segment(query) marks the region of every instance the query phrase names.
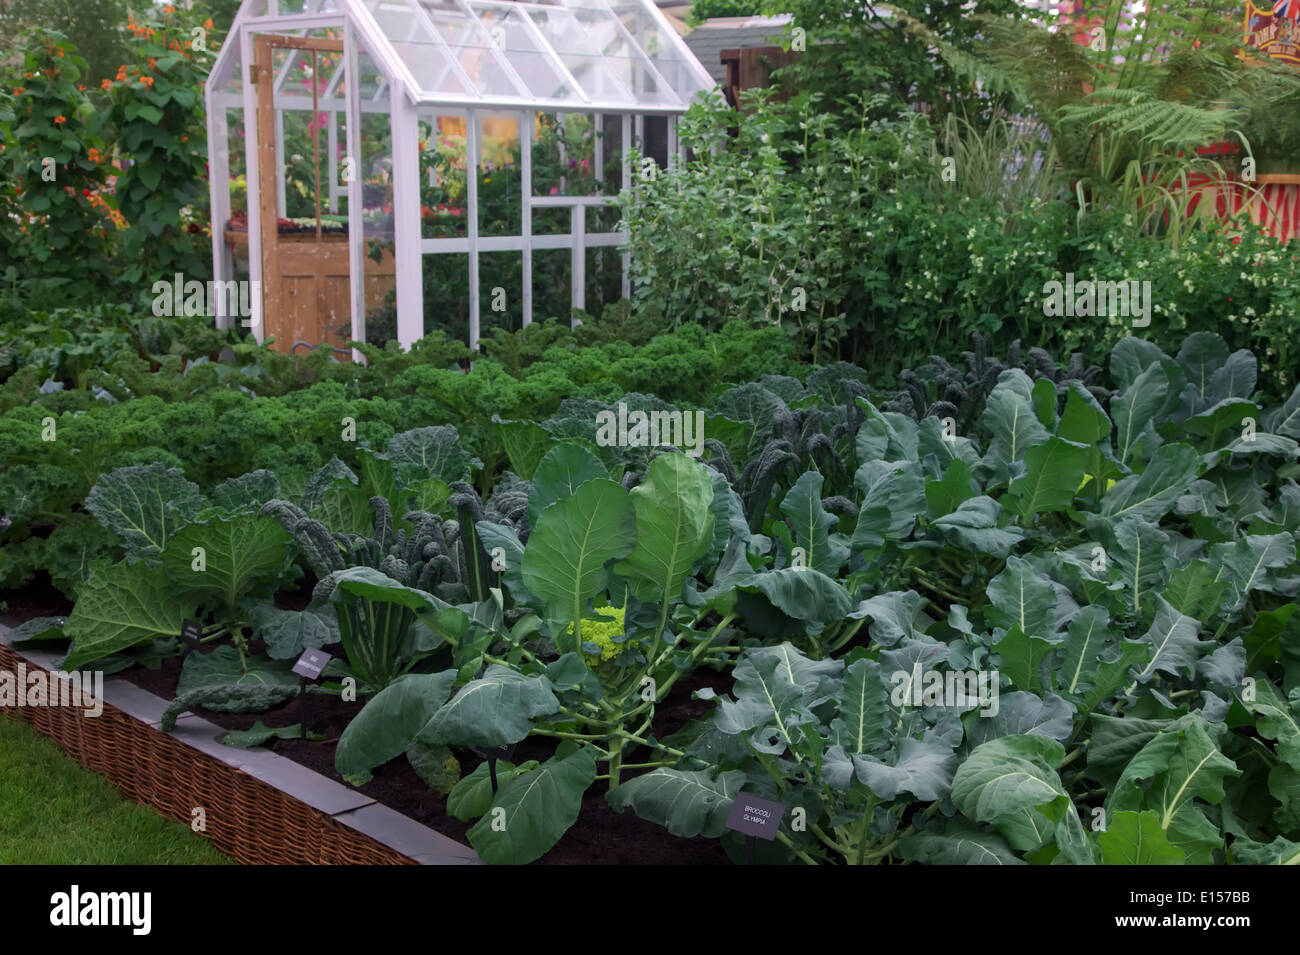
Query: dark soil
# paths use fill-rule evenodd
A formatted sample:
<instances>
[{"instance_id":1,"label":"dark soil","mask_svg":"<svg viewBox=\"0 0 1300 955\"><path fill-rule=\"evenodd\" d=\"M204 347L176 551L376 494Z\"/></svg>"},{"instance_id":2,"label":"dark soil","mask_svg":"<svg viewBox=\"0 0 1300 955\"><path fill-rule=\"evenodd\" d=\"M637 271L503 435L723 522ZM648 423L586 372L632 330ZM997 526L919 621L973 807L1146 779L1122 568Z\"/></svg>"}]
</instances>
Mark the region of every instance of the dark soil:
<instances>
[{"instance_id":1,"label":"dark soil","mask_svg":"<svg viewBox=\"0 0 1300 955\"><path fill-rule=\"evenodd\" d=\"M538 864L635 864L668 865L730 864L719 840L702 838L685 839L671 836L666 830L627 811L620 814L605 802L605 784L599 781L588 790L578 820ZM375 770L373 780L358 789L366 796L465 844L469 825L447 815L445 798L429 790L403 757ZM345 702L335 695L313 694L308 697L308 725L312 732L326 734L325 741L271 740L266 748L346 786L334 767L336 741L363 703ZM692 691L709 685L721 693L730 689L730 677L706 669L678 682L657 710L651 734L660 740L706 712L711 704L691 698ZM8 616L21 620L37 616L66 615L72 605L47 583L0 595L9 605ZM196 711L200 716L225 729L246 730L259 721L271 728L299 723L299 702L296 698L274 709L253 715ZM166 660L158 670L134 666L118 676L166 700L174 699L183 661L178 657ZM512 762L532 759L543 761L553 753L555 741L531 736L517 745ZM483 760L473 751L456 749L463 776L473 771ZM644 750L624 754L625 762L643 762L651 759ZM295 594L287 594L283 602L286 607L295 605ZM260 651L260 641L255 641L251 649Z\"/></svg>"}]
</instances>

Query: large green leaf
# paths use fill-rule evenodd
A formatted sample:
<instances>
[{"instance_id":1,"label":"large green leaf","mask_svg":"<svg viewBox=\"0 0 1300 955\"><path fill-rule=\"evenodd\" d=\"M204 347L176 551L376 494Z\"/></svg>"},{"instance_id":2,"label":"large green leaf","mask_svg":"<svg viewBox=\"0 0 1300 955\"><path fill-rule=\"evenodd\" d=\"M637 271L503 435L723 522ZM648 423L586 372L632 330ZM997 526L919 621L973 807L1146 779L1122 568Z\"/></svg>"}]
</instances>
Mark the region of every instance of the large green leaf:
<instances>
[{"instance_id":1,"label":"large green leaf","mask_svg":"<svg viewBox=\"0 0 1300 955\"><path fill-rule=\"evenodd\" d=\"M591 452L579 445L570 443L562 443L555 446L540 459L534 470L530 486L528 511L530 526L535 527L542 512L550 505L558 501L572 497L583 484L590 480L609 478L609 472L605 465Z\"/></svg>"},{"instance_id":2,"label":"large green leaf","mask_svg":"<svg viewBox=\"0 0 1300 955\"><path fill-rule=\"evenodd\" d=\"M1064 759L1064 748L1059 742L1040 733L1003 737L978 745L957 769L952 786L952 802L968 819L992 824L1014 848L1027 851L1036 848L1054 836L1056 825L1072 807L1055 767Z\"/></svg>"},{"instance_id":3,"label":"large green leaf","mask_svg":"<svg viewBox=\"0 0 1300 955\"><path fill-rule=\"evenodd\" d=\"M1280 836L1268 844L1257 843L1247 839L1237 839L1232 846L1234 861L1239 864L1268 865L1300 865L1300 842L1294 842Z\"/></svg>"},{"instance_id":4,"label":"large green leaf","mask_svg":"<svg viewBox=\"0 0 1300 955\"><path fill-rule=\"evenodd\" d=\"M790 669L776 654L762 654L751 657L747 654L735 667L734 702L720 696L713 722L721 732L728 735L746 734L750 745L762 753L781 754L798 741L791 736L791 727L809 722L812 717L804 703L805 691L792 677Z\"/></svg>"},{"instance_id":5,"label":"large green leaf","mask_svg":"<svg viewBox=\"0 0 1300 955\"><path fill-rule=\"evenodd\" d=\"M1025 474L1011 482L1004 503L1026 523L1037 513L1047 511L1059 511L1068 509L1072 503L1090 458L1090 448L1053 436L1044 443L1029 448L1024 454Z\"/></svg>"},{"instance_id":6,"label":"large green leaf","mask_svg":"<svg viewBox=\"0 0 1300 955\"><path fill-rule=\"evenodd\" d=\"M267 470L259 469L237 477L231 478L218 484L212 491L211 498L212 504L230 514L245 510L256 511L262 504L280 497L279 482L275 475Z\"/></svg>"},{"instance_id":7,"label":"large green leaf","mask_svg":"<svg viewBox=\"0 0 1300 955\"><path fill-rule=\"evenodd\" d=\"M917 517L926 507L924 475L919 465L912 461L888 461L872 460L860 466L854 477L854 486L863 492L858 521L851 539L853 548L878 548L887 540L904 539L910 532Z\"/></svg>"},{"instance_id":8,"label":"large green leaf","mask_svg":"<svg viewBox=\"0 0 1300 955\"><path fill-rule=\"evenodd\" d=\"M1040 638L1028 635L1018 624L1013 624L1006 634L994 646L994 651L998 654L1000 671L1010 679L1013 685L1030 692L1040 692L1043 684L1042 671L1045 660L1052 649L1052 644Z\"/></svg>"},{"instance_id":9,"label":"large green leaf","mask_svg":"<svg viewBox=\"0 0 1300 955\"><path fill-rule=\"evenodd\" d=\"M737 579L733 585L739 590L762 593L777 608L789 617L808 623L827 623L842 619L849 613L851 602L848 593L839 582L812 568L785 568L777 570L753 573Z\"/></svg>"},{"instance_id":10,"label":"large green leaf","mask_svg":"<svg viewBox=\"0 0 1300 955\"><path fill-rule=\"evenodd\" d=\"M1151 739L1128 764L1107 801L1106 807L1110 815L1127 810L1156 810L1159 827L1171 843L1185 852L1191 864L1210 864L1213 851L1224 843L1220 829L1209 821L1196 803L1198 799L1217 804L1224 798L1223 779L1241 773L1233 761L1221 753L1207 731L1207 723L1198 713L1181 719Z\"/></svg>"},{"instance_id":11,"label":"large green leaf","mask_svg":"<svg viewBox=\"0 0 1300 955\"><path fill-rule=\"evenodd\" d=\"M1095 669L1101 652L1105 649L1109 634L1106 629L1109 615L1103 607L1091 605L1082 608L1072 618L1067 629L1067 637L1064 644L1064 655L1060 666L1056 668L1058 684L1066 694L1079 692Z\"/></svg>"},{"instance_id":12,"label":"large green leaf","mask_svg":"<svg viewBox=\"0 0 1300 955\"><path fill-rule=\"evenodd\" d=\"M1216 372L1226 364L1229 358L1228 346L1218 334L1203 331L1190 334L1183 342L1175 359L1183 370L1197 398L1204 402L1213 402L1214 398L1213 385Z\"/></svg>"},{"instance_id":13,"label":"large green leaf","mask_svg":"<svg viewBox=\"0 0 1300 955\"><path fill-rule=\"evenodd\" d=\"M1199 457L1191 446L1179 443L1161 446L1143 472L1118 481L1102 498L1100 512L1116 522L1130 515L1154 522L1159 520L1171 510L1178 498L1198 475Z\"/></svg>"},{"instance_id":14,"label":"large green leaf","mask_svg":"<svg viewBox=\"0 0 1300 955\"><path fill-rule=\"evenodd\" d=\"M1001 835L983 830L961 817L955 817L901 839L897 852L901 858L921 863L943 865L1022 865L1027 864L1016 856Z\"/></svg>"},{"instance_id":15,"label":"large green leaf","mask_svg":"<svg viewBox=\"0 0 1300 955\"><path fill-rule=\"evenodd\" d=\"M1186 863L1186 853L1169 842L1157 811L1122 811L1111 814L1106 829L1097 834L1097 842L1101 850L1102 863L1106 865L1180 865Z\"/></svg>"},{"instance_id":16,"label":"large green leaf","mask_svg":"<svg viewBox=\"0 0 1300 955\"><path fill-rule=\"evenodd\" d=\"M845 669L837 715L831 723L832 740L849 756L867 753L888 741L889 729L892 718L889 696L890 683L878 661L864 658L856 660Z\"/></svg>"},{"instance_id":17,"label":"large green leaf","mask_svg":"<svg viewBox=\"0 0 1300 955\"><path fill-rule=\"evenodd\" d=\"M1018 369L1007 369L1001 373L996 386L987 398L982 418L983 425L992 437L982 464L991 472L994 485L1010 479L1013 464L1022 460L1029 448L1042 443L1048 439L1048 432L1036 415L1032 399L1032 382L1026 374Z\"/></svg>"},{"instance_id":18,"label":"large green leaf","mask_svg":"<svg viewBox=\"0 0 1300 955\"><path fill-rule=\"evenodd\" d=\"M534 718L554 713L560 707L545 676L526 676L504 666L491 665L481 678L466 685L450 700L443 704L418 733L419 741L464 746L498 747L517 743L530 733Z\"/></svg>"},{"instance_id":19,"label":"large green leaf","mask_svg":"<svg viewBox=\"0 0 1300 955\"><path fill-rule=\"evenodd\" d=\"M162 569L123 563L110 566L98 565L80 591L78 600L64 628L65 635L72 640L72 647L62 666L70 671L107 655L160 638L179 637L182 620L194 612L194 603L175 598L174 589Z\"/></svg>"},{"instance_id":20,"label":"large green leaf","mask_svg":"<svg viewBox=\"0 0 1300 955\"><path fill-rule=\"evenodd\" d=\"M1111 416L1115 425L1115 453L1120 464L1127 465L1134 458L1145 433L1151 431L1155 417L1164 406L1169 389L1169 380L1161 363L1155 362L1146 367L1121 393L1111 399Z\"/></svg>"},{"instance_id":21,"label":"large green leaf","mask_svg":"<svg viewBox=\"0 0 1300 955\"><path fill-rule=\"evenodd\" d=\"M1023 539L1025 532L1016 527L1004 528L997 527L997 521L1003 510L1001 505L989 497L983 495L964 500L956 510L932 521L932 525L942 531L948 541L963 550L1006 559L1013 547Z\"/></svg>"},{"instance_id":22,"label":"large green leaf","mask_svg":"<svg viewBox=\"0 0 1300 955\"><path fill-rule=\"evenodd\" d=\"M832 543L829 532L837 524L837 518L822 507L821 495L824 479L819 472L810 471L802 474L781 502L780 509L786 516L794 533L796 542L805 551L805 565L833 576L848 558L849 550L841 544Z\"/></svg>"},{"instance_id":23,"label":"large green leaf","mask_svg":"<svg viewBox=\"0 0 1300 955\"><path fill-rule=\"evenodd\" d=\"M852 759L856 777L881 799L892 800L906 792L922 802L943 799L948 795L953 779L953 769L957 762L950 746L941 739L899 739L895 752L889 755L888 760L865 755L854 755Z\"/></svg>"},{"instance_id":24,"label":"large green leaf","mask_svg":"<svg viewBox=\"0 0 1300 955\"><path fill-rule=\"evenodd\" d=\"M594 479L583 483L573 495L546 508L534 526L523 555L523 583L527 590L547 603L552 615L561 626L582 618L587 600L607 587L606 562L629 555L636 542L637 518L630 496L619 484L603 479Z\"/></svg>"},{"instance_id":25,"label":"large green leaf","mask_svg":"<svg viewBox=\"0 0 1300 955\"><path fill-rule=\"evenodd\" d=\"M1206 620L1219 610L1224 597L1232 587L1229 581L1217 579L1214 571L1205 560L1197 560L1181 565L1173 570L1163 591L1163 596L1178 611L1188 616Z\"/></svg>"},{"instance_id":26,"label":"large green leaf","mask_svg":"<svg viewBox=\"0 0 1300 955\"><path fill-rule=\"evenodd\" d=\"M362 775L400 755L408 749L448 699L455 681L456 670L447 670L433 674L407 674L396 679L372 698L347 726L339 740L335 754L335 769L344 777Z\"/></svg>"},{"instance_id":27,"label":"large green leaf","mask_svg":"<svg viewBox=\"0 0 1300 955\"><path fill-rule=\"evenodd\" d=\"M273 518L244 513L235 516L186 525L171 538L162 555L164 564L174 582L187 594L206 602L219 601L227 613L234 612L238 602L255 583L276 573L283 563L290 537L281 524ZM198 563L201 548L202 564Z\"/></svg>"},{"instance_id":28,"label":"large green leaf","mask_svg":"<svg viewBox=\"0 0 1300 955\"><path fill-rule=\"evenodd\" d=\"M974 482L970 466L963 459L955 459L944 471L941 479L927 481L925 485L925 496L929 513L933 518L953 513L966 501L978 494L978 485Z\"/></svg>"},{"instance_id":29,"label":"large green leaf","mask_svg":"<svg viewBox=\"0 0 1300 955\"><path fill-rule=\"evenodd\" d=\"M467 833L469 841L483 861L492 864L526 864L537 859L550 849L578 818L584 793L596 776L596 758L592 747L583 746L561 756L561 751L532 771L516 775L500 788L490 809Z\"/></svg>"},{"instance_id":30,"label":"large green leaf","mask_svg":"<svg viewBox=\"0 0 1300 955\"><path fill-rule=\"evenodd\" d=\"M1145 683L1156 671L1191 676L1197 660L1208 647L1212 646L1211 642L1198 640L1200 622L1180 613L1161 597L1156 596L1157 611L1151 627L1140 639L1153 649L1150 661L1137 678Z\"/></svg>"},{"instance_id":31,"label":"large green leaf","mask_svg":"<svg viewBox=\"0 0 1300 955\"><path fill-rule=\"evenodd\" d=\"M1169 535L1154 523L1132 515L1114 525L1110 556L1112 564L1111 576L1120 580L1131 598L1130 606L1135 615L1141 614L1150 603L1152 592L1159 589L1175 560L1169 542Z\"/></svg>"},{"instance_id":32,"label":"large green leaf","mask_svg":"<svg viewBox=\"0 0 1300 955\"><path fill-rule=\"evenodd\" d=\"M1300 771L1300 688L1294 689L1285 700L1272 683L1265 679L1255 679L1255 700L1243 701L1243 705L1255 716L1256 731L1262 736L1276 741L1277 757L1293 769Z\"/></svg>"},{"instance_id":33,"label":"large green leaf","mask_svg":"<svg viewBox=\"0 0 1300 955\"><path fill-rule=\"evenodd\" d=\"M688 771L662 767L623 783L607 795L608 802L616 809L623 810L630 806L640 817L664 827L673 835L684 838L700 836L715 838L723 834L732 803L746 781L746 773L736 770L721 773L714 777L710 771Z\"/></svg>"},{"instance_id":34,"label":"large green leaf","mask_svg":"<svg viewBox=\"0 0 1300 955\"><path fill-rule=\"evenodd\" d=\"M269 657L276 660L297 659L306 648L321 648L340 641L338 618L332 607L314 604L301 611L288 611L265 605L254 608L249 619L255 635L263 640Z\"/></svg>"},{"instance_id":35,"label":"large green leaf","mask_svg":"<svg viewBox=\"0 0 1300 955\"><path fill-rule=\"evenodd\" d=\"M405 484L432 477L449 484L469 478L472 468L480 464L467 453L455 427L448 425L418 428L394 435L387 446L385 454L399 480Z\"/></svg>"},{"instance_id":36,"label":"large green leaf","mask_svg":"<svg viewBox=\"0 0 1300 955\"><path fill-rule=\"evenodd\" d=\"M870 633L874 643L890 648L906 637L913 637L917 634L916 619L926 599L914 591L890 591L864 600L848 616L854 619L871 617Z\"/></svg>"},{"instance_id":37,"label":"large green leaf","mask_svg":"<svg viewBox=\"0 0 1300 955\"><path fill-rule=\"evenodd\" d=\"M1111 422L1093 395L1077 380L1072 379L1069 383L1064 409L1056 430L1058 436L1072 442L1088 446L1097 444L1111 432Z\"/></svg>"},{"instance_id":38,"label":"large green leaf","mask_svg":"<svg viewBox=\"0 0 1300 955\"><path fill-rule=\"evenodd\" d=\"M485 760L471 773L461 778L448 794L447 811L454 818L466 822L481 816L490 809L494 795L492 787L490 765ZM517 776L535 769L540 764L534 760L525 761L517 766L505 760L497 760L495 767L498 787L503 786Z\"/></svg>"},{"instance_id":39,"label":"large green leaf","mask_svg":"<svg viewBox=\"0 0 1300 955\"><path fill-rule=\"evenodd\" d=\"M105 527L114 532L122 543L128 560L152 559L160 556L173 534L196 516L203 502L198 486L186 480L182 471L155 463L150 465L120 468L99 477L86 499L85 506Z\"/></svg>"},{"instance_id":40,"label":"large green leaf","mask_svg":"<svg viewBox=\"0 0 1300 955\"><path fill-rule=\"evenodd\" d=\"M1249 535L1230 544L1216 544L1210 550L1210 563L1216 572L1216 580L1229 580L1233 588L1233 606L1240 607L1252 590L1273 590L1276 582L1270 571L1285 568L1294 568L1297 562L1296 540L1289 532L1271 535Z\"/></svg>"},{"instance_id":41,"label":"large green leaf","mask_svg":"<svg viewBox=\"0 0 1300 955\"><path fill-rule=\"evenodd\" d=\"M1052 583L1035 569L1028 560L1013 556L1008 558L1004 570L990 581L986 590L990 605L986 612L989 620L995 625L1007 629L1017 626L1030 636L1055 642L1057 627L1056 619L1057 597Z\"/></svg>"},{"instance_id":42,"label":"large green leaf","mask_svg":"<svg viewBox=\"0 0 1300 955\"><path fill-rule=\"evenodd\" d=\"M494 415L493 420L513 471L525 480L531 480L538 464L553 443L550 435L536 423L528 420L506 421Z\"/></svg>"},{"instance_id":43,"label":"large green leaf","mask_svg":"<svg viewBox=\"0 0 1300 955\"><path fill-rule=\"evenodd\" d=\"M649 602L671 601L680 595L684 581L694 565L710 548L715 518L710 509L713 497L713 486L704 467L686 454L661 454L652 462L645 480L630 493L636 517L636 543L628 558L615 565L614 570L629 582L637 599Z\"/></svg>"},{"instance_id":44,"label":"large green leaf","mask_svg":"<svg viewBox=\"0 0 1300 955\"><path fill-rule=\"evenodd\" d=\"M1300 384L1297 385L1283 405L1265 412L1262 416L1262 430L1295 438L1300 440Z\"/></svg>"}]
</instances>

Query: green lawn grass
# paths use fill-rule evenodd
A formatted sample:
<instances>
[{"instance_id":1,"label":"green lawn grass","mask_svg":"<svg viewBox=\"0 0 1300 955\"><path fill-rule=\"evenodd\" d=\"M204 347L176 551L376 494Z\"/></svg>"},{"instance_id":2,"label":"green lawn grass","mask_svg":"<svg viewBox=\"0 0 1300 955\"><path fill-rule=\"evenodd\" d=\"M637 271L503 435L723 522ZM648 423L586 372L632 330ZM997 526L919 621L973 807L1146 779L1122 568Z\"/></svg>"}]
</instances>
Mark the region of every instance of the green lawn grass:
<instances>
[{"instance_id":1,"label":"green lawn grass","mask_svg":"<svg viewBox=\"0 0 1300 955\"><path fill-rule=\"evenodd\" d=\"M170 865L235 864L185 825L165 819L150 809L126 799L106 779L81 767L52 743L18 720L0 715L0 864L165 864Z\"/></svg>"}]
</instances>

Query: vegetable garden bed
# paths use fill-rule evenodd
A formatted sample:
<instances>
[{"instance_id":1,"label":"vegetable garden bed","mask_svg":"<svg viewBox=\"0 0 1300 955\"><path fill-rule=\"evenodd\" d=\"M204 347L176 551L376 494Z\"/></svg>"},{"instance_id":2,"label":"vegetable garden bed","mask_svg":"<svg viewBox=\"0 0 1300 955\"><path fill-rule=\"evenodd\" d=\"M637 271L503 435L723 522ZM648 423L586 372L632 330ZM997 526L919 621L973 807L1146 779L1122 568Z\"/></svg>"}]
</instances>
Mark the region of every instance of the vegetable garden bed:
<instances>
[{"instance_id":1,"label":"vegetable garden bed","mask_svg":"<svg viewBox=\"0 0 1300 955\"><path fill-rule=\"evenodd\" d=\"M209 713L246 745L264 742L470 844L485 862L742 860L745 844L725 823L740 793L780 802L789 810L758 862L1080 864L1273 862L1300 859L1300 625L1296 545L1300 527L1300 388L1280 404L1264 398L1254 357L1204 333L1191 335L1175 357L1132 337L1116 347L1107 372L1033 351L998 361L977 346L960 369L938 359L908 375L890 401L870 391L863 370L842 363L720 387L698 407L603 387L601 398L569 396L532 418L466 416L470 447L454 425L423 426L350 446L315 470L262 468L200 486L160 460L103 470L69 526L119 560L88 559L61 583L77 598L66 620L32 619L16 637L67 653L65 667L118 672L173 699L159 720L164 731L186 712ZM298 688L291 661L322 646L334 657L309 696L309 728L329 740L293 740ZM198 620L200 647L182 658L177 636L185 619ZM17 431L46 462L37 423L15 418ZM502 748L494 792L483 755ZM349 404L316 413L322 434ZM470 453L498 448L495 468ZM482 359L477 374L511 378Z\"/></svg>"},{"instance_id":2,"label":"vegetable garden bed","mask_svg":"<svg viewBox=\"0 0 1300 955\"><path fill-rule=\"evenodd\" d=\"M313 773L289 771L288 762L263 752L250 752L218 745L212 724L191 718L170 735L159 730L156 721L166 702L119 682L106 688L101 712L91 715L79 706L5 706L0 712L29 723L83 766L104 776L123 794L169 818L192 826L200 818L199 832L223 853L244 864L465 864L477 861L471 850L379 808L345 788ZM0 631L0 671L18 679L49 675L49 654L22 654L6 644L6 634Z\"/></svg>"}]
</instances>

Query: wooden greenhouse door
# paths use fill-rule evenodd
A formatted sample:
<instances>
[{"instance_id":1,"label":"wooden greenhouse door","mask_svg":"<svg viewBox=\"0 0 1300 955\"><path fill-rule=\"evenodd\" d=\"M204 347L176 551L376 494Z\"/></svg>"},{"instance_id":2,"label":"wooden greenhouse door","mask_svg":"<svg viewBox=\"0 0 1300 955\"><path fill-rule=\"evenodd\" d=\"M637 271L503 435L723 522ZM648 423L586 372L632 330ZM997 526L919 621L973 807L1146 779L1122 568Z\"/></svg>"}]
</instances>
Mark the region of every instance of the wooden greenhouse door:
<instances>
[{"instance_id":1,"label":"wooden greenhouse door","mask_svg":"<svg viewBox=\"0 0 1300 955\"><path fill-rule=\"evenodd\" d=\"M267 336L275 337L274 349L290 353L295 343L306 342L313 346L326 342L340 349L350 336L337 330L351 321L349 246L346 235L323 234L320 221L322 184L320 174L321 129L315 123L312 138L318 180L314 183L315 233L281 234L278 226L277 161L274 48L309 51L314 64L318 52L343 54L342 40L269 35L256 36L257 135L259 147L258 182L261 227L263 314ZM313 100L316 96L316 69L312 70Z\"/></svg>"}]
</instances>

